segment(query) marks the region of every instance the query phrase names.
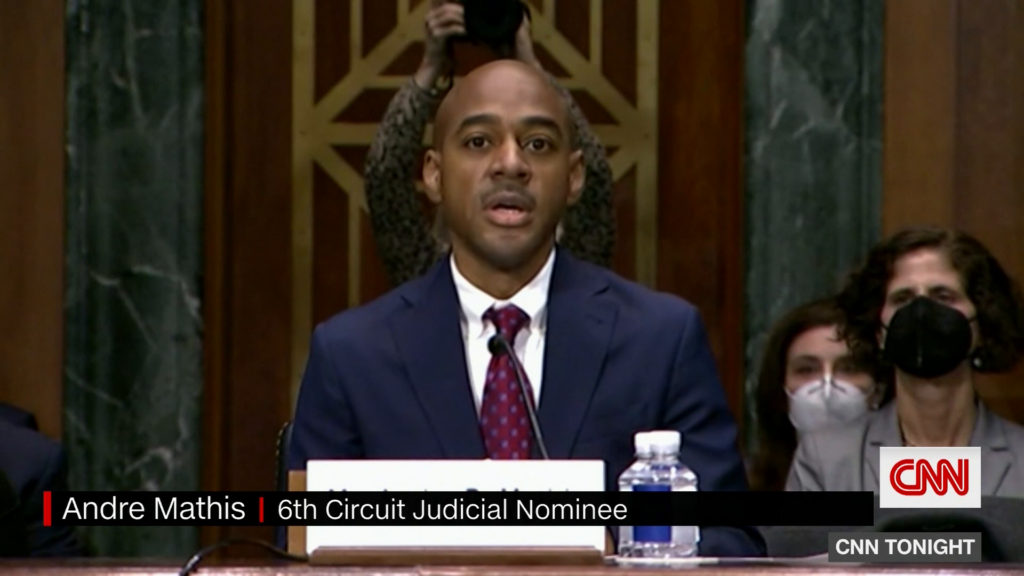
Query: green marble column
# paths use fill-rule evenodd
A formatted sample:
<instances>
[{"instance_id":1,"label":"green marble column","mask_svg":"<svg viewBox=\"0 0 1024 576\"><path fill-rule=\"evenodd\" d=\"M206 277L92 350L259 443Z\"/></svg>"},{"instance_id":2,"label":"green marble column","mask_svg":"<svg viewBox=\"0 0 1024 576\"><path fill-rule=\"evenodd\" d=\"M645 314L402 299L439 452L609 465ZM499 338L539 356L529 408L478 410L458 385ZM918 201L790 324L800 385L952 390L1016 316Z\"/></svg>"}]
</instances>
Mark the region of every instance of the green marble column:
<instances>
[{"instance_id":1,"label":"green marble column","mask_svg":"<svg viewBox=\"0 0 1024 576\"><path fill-rule=\"evenodd\" d=\"M747 398L751 398L763 346L772 323L792 307L833 293L849 269L857 264L880 235L883 0L747 0L746 77L746 328ZM747 401L748 442L752 440L752 402Z\"/></svg>"},{"instance_id":2,"label":"green marble column","mask_svg":"<svg viewBox=\"0 0 1024 576\"><path fill-rule=\"evenodd\" d=\"M71 488L78 490L198 490L201 453L202 336L203 74L202 0L155 2L147 0L67 0L67 204L65 432ZM82 531L94 554L109 556L187 556L195 550L198 533L196 528L96 528Z\"/></svg>"}]
</instances>

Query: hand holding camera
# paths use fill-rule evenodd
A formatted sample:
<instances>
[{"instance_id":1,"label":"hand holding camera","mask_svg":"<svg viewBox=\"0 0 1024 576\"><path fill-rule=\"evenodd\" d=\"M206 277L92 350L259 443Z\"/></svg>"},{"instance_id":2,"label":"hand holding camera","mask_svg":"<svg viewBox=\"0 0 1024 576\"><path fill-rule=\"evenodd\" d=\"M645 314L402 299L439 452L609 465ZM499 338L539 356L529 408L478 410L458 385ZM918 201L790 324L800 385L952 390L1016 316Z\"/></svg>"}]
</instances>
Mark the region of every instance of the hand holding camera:
<instances>
[{"instance_id":1,"label":"hand holding camera","mask_svg":"<svg viewBox=\"0 0 1024 576\"><path fill-rule=\"evenodd\" d=\"M466 41L487 46L500 57L511 57L540 68L532 47L529 8L520 0L431 0L425 19L425 51L420 67L414 77L415 82L424 89L432 89L440 78L451 75L454 68L450 49L452 41Z\"/></svg>"},{"instance_id":2,"label":"hand holding camera","mask_svg":"<svg viewBox=\"0 0 1024 576\"><path fill-rule=\"evenodd\" d=\"M514 58L535 67L540 70L544 70L536 56L533 47L531 21L528 11L521 21L514 38L515 53Z\"/></svg>"},{"instance_id":3,"label":"hand holding camera","mask_svg":"<svg viewBox=\"0 0 1024 576\"><path fill-rule=\"evenodd\" d=\"M423 59L414 79L421 88L432 89L440 77L449 75L454 65L449 55L449 40L454 37L462 37L466 35L463 4L444 0L431 0L425 19L425 46Z\"/></svg>"}]
</instances>

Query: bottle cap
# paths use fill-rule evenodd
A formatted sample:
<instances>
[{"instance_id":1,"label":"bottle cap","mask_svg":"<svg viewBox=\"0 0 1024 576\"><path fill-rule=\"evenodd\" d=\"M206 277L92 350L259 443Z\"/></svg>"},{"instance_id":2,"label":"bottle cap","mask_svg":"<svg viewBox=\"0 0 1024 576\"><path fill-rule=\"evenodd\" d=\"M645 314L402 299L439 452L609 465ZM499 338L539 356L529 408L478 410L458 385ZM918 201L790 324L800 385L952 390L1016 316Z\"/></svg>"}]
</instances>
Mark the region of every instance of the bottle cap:
<instances>
[{"instance_id":1,"label":"bottle cap","mask_svg":"<svg viewBox=\"0 0 1024 576\"><path fill-rule=\"evenodd\" d=\"M649 455L652 451L652 443L649 432L637 432L634 437L634 441L635 453L639 455Z\"/></svg>"},{"instance_id":2,"label":"bottle cap","mask_svg":"<svg viewBox=\"0 0 1024 576\"><path fill-rule=\"evenodd\" d=\"M671 453L678 453L681 443L681 435L679 431L673 430L666 430L662 431L652 431L647 433L648 435L649 450L660 454Z\"/></svg>"}]
</instances>

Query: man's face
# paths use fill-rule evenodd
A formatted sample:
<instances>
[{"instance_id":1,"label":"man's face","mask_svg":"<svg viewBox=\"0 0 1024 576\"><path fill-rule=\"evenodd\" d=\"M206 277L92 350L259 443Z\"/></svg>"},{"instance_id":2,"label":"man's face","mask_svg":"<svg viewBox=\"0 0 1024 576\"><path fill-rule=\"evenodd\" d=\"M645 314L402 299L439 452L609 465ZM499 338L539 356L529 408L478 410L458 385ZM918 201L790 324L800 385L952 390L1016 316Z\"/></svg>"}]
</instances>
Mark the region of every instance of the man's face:
<instances>
[{"instance_id":1,"label":"man's face","mask_svg":"<svg viewBox=\"0 0 1024 576\"><path fill-rule=\"evenodd\" d=\"M546 255L554 241L555 230L567 206L576 201L582 188L583 170L580 151L572 152L566 107L558 95L541 76L509 66L468 76L438 117L435 149L428 153L424 169L424 178L430 198L437 203L451 233L453 248L465 250L497 269L510 270L523 265L542 252Z\"/></svg>"}]
</instances>

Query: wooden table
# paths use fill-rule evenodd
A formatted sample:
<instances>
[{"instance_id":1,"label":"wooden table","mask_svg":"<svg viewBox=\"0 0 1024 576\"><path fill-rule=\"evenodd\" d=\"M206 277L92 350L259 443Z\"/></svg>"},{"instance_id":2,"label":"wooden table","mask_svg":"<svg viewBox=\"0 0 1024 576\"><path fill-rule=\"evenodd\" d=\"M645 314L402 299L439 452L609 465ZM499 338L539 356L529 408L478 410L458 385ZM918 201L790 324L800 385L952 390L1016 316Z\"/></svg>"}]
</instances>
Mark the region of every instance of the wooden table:
<instances>
[{"instance_id":1,"label":"wooden table","mask_svg":"<svg viewBox=\"0 0 1024 576\"><path fill-rule=\"evenodd\" d=\"M211 561L192 574L210 576L480 576L839 576L1024 576L1024 565L995 565L865 566L858 567L818 565L814 566L715 566L675 570L647 569L626 569L614 567L416 567L394 568L342 568L313 566L275 561L220 563ZM0 573L4 576L35 576L46 574L61 576L175 576L181 568L181 564L165 561L146 562L135 560L121 561L99 560L53 561L0 561Z\"/></svg>"}]
</instances>

